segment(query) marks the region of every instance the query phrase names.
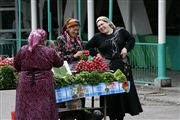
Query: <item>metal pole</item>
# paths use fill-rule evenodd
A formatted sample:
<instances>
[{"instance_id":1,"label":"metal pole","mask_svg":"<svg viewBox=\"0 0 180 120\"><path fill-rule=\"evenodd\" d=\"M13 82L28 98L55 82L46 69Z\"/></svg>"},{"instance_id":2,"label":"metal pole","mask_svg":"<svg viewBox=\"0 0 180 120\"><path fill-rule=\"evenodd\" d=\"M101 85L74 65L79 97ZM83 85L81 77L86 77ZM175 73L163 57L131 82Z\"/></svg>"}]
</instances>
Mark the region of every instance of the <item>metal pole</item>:
<instances>
[{"instance_id":1,"label":"metal pole","mask_svg":"<svg viewBox=\"0 0 180 120\"><path fill-rule=\"evenodd\" d=\"M78 16L78 7L77 9L78 5L77 0L73 0L73 5L74 3L73 9L74 7L74 13L73 11L74 18L76 18L77 20Z\"/></svg>"},{"instance_id":2,"label":"metal pole","mask_svg":"<svg viewBox=\"0 0 180 120\"><path fill-rule=\"evenodd\" d=\"M127 17L128 15L127 20L127 28L126 28L131 34L132 32L132 21L131 8L131 0L127 0L128 4L127 2Z\"/></svg>"},{"instance_id":3,"label":"metal pole","mask_svg":"<svg viewBox=\"0 0 180 120\"><path fill-rule=\"evenodd\" d=\"M109 18L112 22L113 10L113 0L109 0Z\"/></svg>"},{"instance_id":4,"label":"metal pole","mask_svg":"<svg viewBox=\"0 0 180 120\"><path fill-rule=\"evenodd\" d=\"M81 23L81 0L78 0L78 18L80 25ZM79 34L80 40L81 38L81 29L80 27Z\"/></svg>"},{"instance_id":5,"label":"metal pole","mask_svg":"<svg viewBox=\"0 0 180 120\"><path fill-rule=\"evenodd\" d=\"M37 0L31 0L31 28L32 30L37 29Z\"/></svg>"},{"instance_id":6,"label":"metal pole","mask_svg":"<svg viewBox=\"0 0 180 120\"><path fill-rule=\"evenodd\" d=\"M166 16L165 7L166 3L165 0L159 0L158 3L158 38L159 48L161 48L159 52L163 54L158 54L159 57L158 62L158 68L159 68L158 72L158 76L160 77L164 77L165 75L165 57L164 50L165 52L166 34L166 26L165 28L166 22Z\"/></svg>"},{"instance_id":7,"label":"metal pole","mask_svg":"<svg viewBox=\"0 0 180 120\"><path fill-rule=\"evenodd\" d=\"M105 94L104 99L104 120L106 120L107 112L107 98Z\"/></svg>"},{"instance_id":8,"label":"metal pole","mask_svg":"<svg viewBox=\"0 0 180 120\"><path fill-rule=\"evenodd\" d=\"M57 9L58 23L58 27L59 25L58 32L58 37L60 35L60 31L62 24L62 0L58 0L57 3Z\"/></svg>"},{"instance_id":9,"label":"metal pole","mask_svg":"<svg viewBox=\"0 0 180 120\"><path fill-rule=\"evenodd\" d=\"M39 1L38 5L39 9L39 16L40 28L43 28L43 11L44 1L40 0L42 1Z\"/></svg>"},{"instance_id":10,"label":"metal pole","mask_svg":"<svg viewBox=\"0 0 180 120\"><path fill-rule=\"evenodd\" d=\"M87 12L88 16L88 40L89 40L93 37L94 33L94 0L88 0L87 2L88 14Z\"/></svg>"},{"instance_id":11,"label":"metal pole","mask_svg":"<svg viewBox=\"0 0 180 120\"><path fill-rule=\"evenodd\" d=\"M18 35L17 47L17 51L19 51L21 47L21 0L18 0L18 26L16 24L16 27L18 27Z\"/></svg>"},{"instance_id":12,"label":"metal pole","mask_svg":"<svg viewBox=\"0 0 180 120\"><path fill-rule=\"evenodd\" d=\"M171 86L171 82L170 78L166 77L166 69L165 60L166 56L165 58L166 42L166 26L165 28L166 24L166 0L158 0L158 78L155 79L155 85L160 87L165 86Z\"/></svg>"},{"instance_id":13,"label":"metal pole","mask_svg":"<svg viewBox=\"0 0 180 120\"><path fill-rule=\"evenodd\" d=\"M50 4L50 0L48 0L47 3L48 7L47 11L48 15L48 28L49 36L49 40L52 40L52 27L51 23L52 25L51 21L51 17Z\"/></svg>"}]
</instances>

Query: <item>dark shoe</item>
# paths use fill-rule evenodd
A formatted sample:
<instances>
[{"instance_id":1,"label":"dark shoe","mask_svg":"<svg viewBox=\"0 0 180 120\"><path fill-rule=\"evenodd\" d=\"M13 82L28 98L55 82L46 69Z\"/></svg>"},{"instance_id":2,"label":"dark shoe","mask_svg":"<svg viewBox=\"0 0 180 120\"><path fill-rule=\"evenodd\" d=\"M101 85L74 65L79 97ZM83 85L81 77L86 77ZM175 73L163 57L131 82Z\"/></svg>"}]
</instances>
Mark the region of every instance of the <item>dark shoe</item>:
<instances>
[{"instance_id":1,"label":"dark shoe","mask_svg":"<svg viewBox=\"0 0 180 120\"><path fill-rule=\"evenodd\" d=\"M92 120L102 120L104 116L103 117L103 113L99 110L94 110L93 113L93 117L94 119Z\"/></svg>"}]
</instances>

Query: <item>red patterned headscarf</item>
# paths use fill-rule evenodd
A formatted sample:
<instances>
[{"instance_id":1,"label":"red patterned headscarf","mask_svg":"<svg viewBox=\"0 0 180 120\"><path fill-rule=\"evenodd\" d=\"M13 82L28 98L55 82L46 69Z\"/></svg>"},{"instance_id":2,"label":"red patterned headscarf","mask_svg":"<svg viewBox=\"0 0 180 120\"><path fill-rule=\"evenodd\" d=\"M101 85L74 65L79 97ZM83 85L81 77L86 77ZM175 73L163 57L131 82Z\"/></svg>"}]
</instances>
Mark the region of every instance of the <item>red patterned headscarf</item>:
<instances>
[{"instance_id":1,"label":"red patterned headscarf","mask_svg":"<svg viewBox=\"0 0 180 120\"><path fill-rule=\"evenodd\" d=\"M71 47L70 46L70 41L71 43L70 39L71 39L67 31L66 32L67 28L69 28L73 26L80 26L80 24L78 20L73 18L68 18L70 19L67 19L63 27L62 28L61 32L62 36L62 37L66 37L67 41L67 48ZM79 38L77 34L77 36L75 38L79 46L82 48L82 46Z\"/></svg>"},{"instance_id":2,"label":"red patterned headscarf","mask_svg":"<svg viewBox=\"0 0 180 120\"><path fill-rule=\"evenodd\" d=\"M42 29L38 29L31 31L31 32L28 38L28 49L31 53L32 51L33 50L35 46L42 44L43 44L46 39L47 35L46 31Z\"/></svg>"}]
</instances>

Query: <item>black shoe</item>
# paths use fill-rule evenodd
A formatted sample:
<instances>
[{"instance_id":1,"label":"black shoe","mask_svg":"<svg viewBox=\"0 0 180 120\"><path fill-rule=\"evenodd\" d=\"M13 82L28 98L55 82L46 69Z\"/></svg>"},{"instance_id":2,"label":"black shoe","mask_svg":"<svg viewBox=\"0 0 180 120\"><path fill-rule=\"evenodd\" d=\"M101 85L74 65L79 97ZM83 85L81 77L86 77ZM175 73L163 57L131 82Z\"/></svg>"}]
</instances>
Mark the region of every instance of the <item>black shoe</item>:
<instances>
[{"instance_id":1,"label":"black shoe","mask_svg":"<svg viewBox=\"0 0 180 120\"><path fill-rule=\"evenodd\" d=\"M102 120L104 116L102 112L99 110L94 110L93 112L93 116L94 120Z\"/></svg>"}]
</instances>

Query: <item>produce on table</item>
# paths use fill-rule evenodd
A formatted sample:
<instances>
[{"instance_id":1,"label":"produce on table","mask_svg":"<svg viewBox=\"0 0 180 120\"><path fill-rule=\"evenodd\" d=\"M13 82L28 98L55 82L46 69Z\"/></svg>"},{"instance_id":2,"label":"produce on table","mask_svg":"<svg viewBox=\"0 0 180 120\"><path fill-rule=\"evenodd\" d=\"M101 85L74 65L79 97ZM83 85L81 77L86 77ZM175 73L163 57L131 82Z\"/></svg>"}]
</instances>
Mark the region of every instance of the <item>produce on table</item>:
<instances>
[{"instance_id":1,"label":"produce on table","mask_svg":"<svg viewBox=\"0 0 180 120\"><path fill-rule=\"evenodd\" d=\"M0 89L3 90L1 89L5 90L10 89L15 89L16 87L16 82L18 78L17 77L17 73L15 71L14 67L12 66L13 64L13 58L8 57L4 56L0 56Z\"/></svg>"},{"instance_id":2,"label":"produce on table","mask_svg":"<svg viewBox=\"0 0 180 120\"><path fill-rule=\"evenodd\" d=\"M126 76L124 75L120 69L117 69L114 74L114 77L121 82L123 82L127 80Z\"/></svg>"},{"instance_id":3,"label":"produce on table","mask_svg":"<svg viewBox=\"0 0 180 120\"><path fill-rule=\"evenodd\" d=\"M92 85L97 85L97 84L102 82L108 84L110 84L115 81L123 82L127 80L125 75L124 75L120 69L119 69L114 73L108 71L110 71L108 66L106 63L104 58L100 56L96 56L92 57L89 55L89 51L88 50L84 50L86 51L83 51L83 55L80 57L81 59L75 67L75 74L70 75L70 74L63 75L65 76L55 74L55 79L57 84L56 87L65 87L74 84L74 85L76 84L83 85L87 84Z\"/></svg>"},{"instance_id":4,"label":"produce on table","mask_svg":"<svg viewBox=\"0 0 180 120\"><path fill-rule=\"evenodd\" d=\"M84 50L82 56L79 58L82 60L88 60L89 54L90 54L88 50Z\"/></svg>"},{"instance_id":5,"label":"produce on table","mask_svg":"<svg viewBox=\"0 0 180 120\"><path fill-rule=\"evenodd\" d=\"M123 82L126 80L116 79L117 78L113 75L115 74L110 72L104 71L106 72L90 71L92 72L87 71L83 71L75 74L69 75L71 74L66 74L66 75L62 77L62 76L55 75L55 80L57 84L56 83L56 88L60 88L75 84L85 85L86 84L93 85L97 85L97 84L102 82L108 84L110 84L115 81Z\"/></svg>"},{"instance_id":6,"label":"produce on table","mask_svg":"<svg viewBox=\"0 0 180 120\"><path fill-rule=\"evenodd\" d=\"M93 59L87 60L88 61L84 60L80 60L76 66L75 69L77 72L84 71L97 71L102 72L108 70L109 70L109 68L107 64L105 62L104 58L103 58L99 56L94 56Z\"/></svg>"},{"instance_id":7,"label":"produce on table","mask_svg":"<svg viewBox=\"0 0 180 120\"><path fill-rule=\"evenodd\" d=\"M14 70L12 66L5 65L7 66L1 66L0 69L0 89L5 89L3 90L8 89L15 89L16 88L17 74Z\"/></svg>"},{"instance_id":8,"label":"produce on table","mask_svg":"<svg viewBox=\"0 0 180 120\"><path fill-rule=\"evenodd\" d=\"M128 92L129 86L128 85L128 81L127 80L122 83L122 88L126 91L124 92Z\"/></svg>"},{"instance_id":9,"label":"produce on table","mask_svg":"<svg viewBox=\"0 0 180 120\"><path fill-rule=\"evenodd\" d=\"M0 57L0 66L11 65L13 64L13 58L7 57L8 58Z\"/></svg>"}]
</instances>

